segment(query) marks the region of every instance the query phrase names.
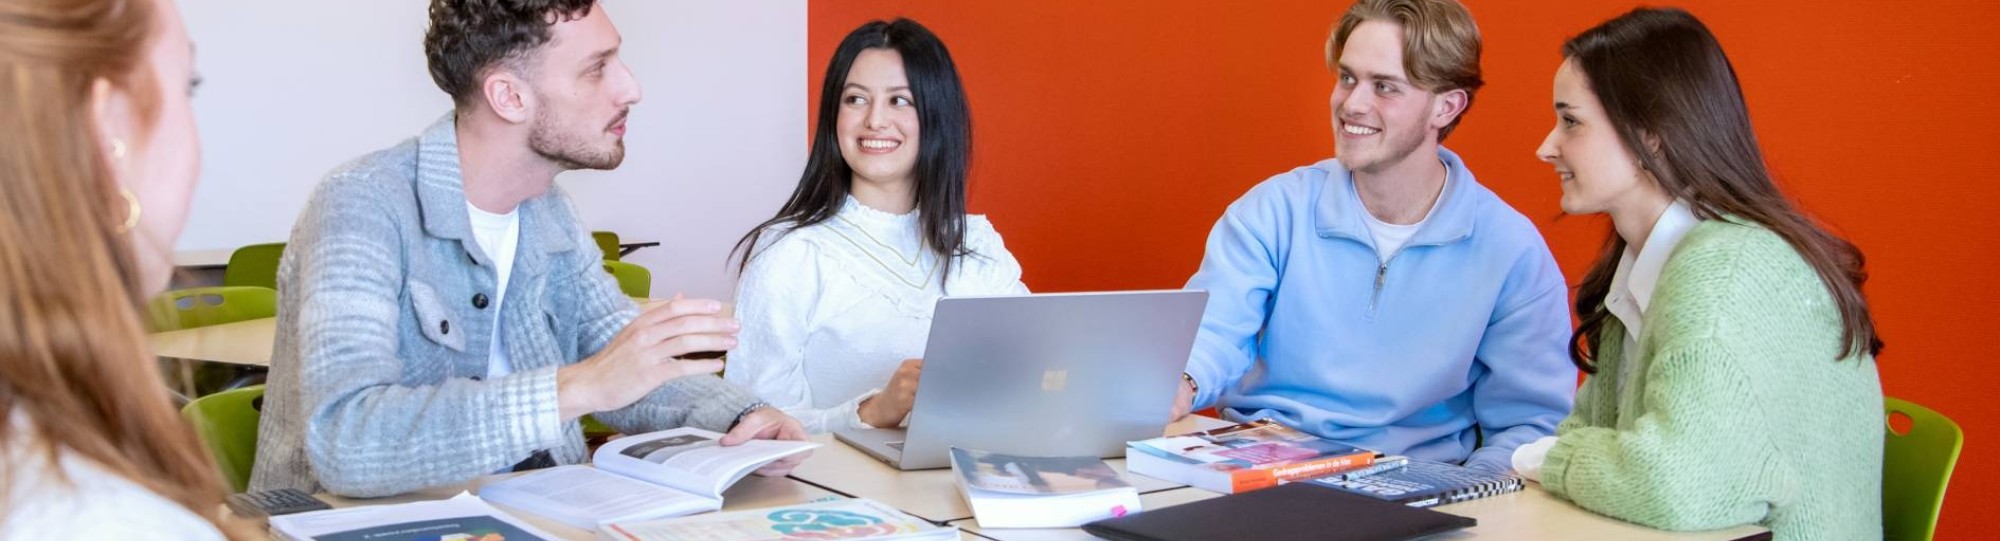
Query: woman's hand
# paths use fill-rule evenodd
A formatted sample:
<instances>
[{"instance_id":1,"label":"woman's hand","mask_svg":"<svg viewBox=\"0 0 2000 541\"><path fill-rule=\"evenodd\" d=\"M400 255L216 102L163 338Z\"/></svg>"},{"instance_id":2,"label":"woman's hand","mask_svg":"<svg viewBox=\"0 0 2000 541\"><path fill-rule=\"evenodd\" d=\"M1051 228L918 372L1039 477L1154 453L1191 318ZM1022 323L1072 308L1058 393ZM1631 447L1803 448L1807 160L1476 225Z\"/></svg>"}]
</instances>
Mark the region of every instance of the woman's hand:
<instances>
[{"instance_id":1,"label":"woman's hand","mask_svg":"<svg viewBox=\"0 0 2000 541\"><path fill-rule=\"evenodd\" d=\"M913 404L923 363L922 359L906 359L899 366L882 392L865 400L859 405L858 414L865 423L880 428L891 428L899 426L911 411Z\"/></svg>"}]
</instances>

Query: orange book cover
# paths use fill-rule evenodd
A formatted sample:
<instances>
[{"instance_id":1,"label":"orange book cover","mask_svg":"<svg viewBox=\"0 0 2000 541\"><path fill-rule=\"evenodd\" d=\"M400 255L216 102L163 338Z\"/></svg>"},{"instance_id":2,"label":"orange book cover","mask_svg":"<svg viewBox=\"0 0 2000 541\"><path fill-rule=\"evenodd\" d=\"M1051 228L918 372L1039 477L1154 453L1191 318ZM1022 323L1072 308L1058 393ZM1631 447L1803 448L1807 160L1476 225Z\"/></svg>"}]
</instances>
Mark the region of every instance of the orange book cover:
<instances>
[{"instance_id":1,"label":"orange book cover","mask_svg":"<svg viewBox=\"0 0 2000 541\"><path fill-rule=\"evenodd\" d=\"M1266 420L1259 420L1212 430L1159 438L1131 443L1131 449L1162 459L1165 468L1208 472L1202 476L1226 475L1231 493L1274 486L1282 482L1309 479L1372 464L1378 453L1328 440ZM1158 472L1171 478L1175 476L1166 472Z\"/></svg>"}]
</instances>

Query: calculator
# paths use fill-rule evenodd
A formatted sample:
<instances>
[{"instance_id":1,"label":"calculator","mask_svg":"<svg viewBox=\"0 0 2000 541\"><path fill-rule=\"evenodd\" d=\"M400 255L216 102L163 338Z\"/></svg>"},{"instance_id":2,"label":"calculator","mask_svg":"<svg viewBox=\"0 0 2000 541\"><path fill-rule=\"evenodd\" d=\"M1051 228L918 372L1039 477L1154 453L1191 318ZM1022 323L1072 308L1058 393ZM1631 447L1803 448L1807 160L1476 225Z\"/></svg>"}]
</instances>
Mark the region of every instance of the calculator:
<instances>
[{"instance_id":1,"label":"calculator","mask_svg":"<svg viewBox=\"0 0 2000 541\"><path fill-rule=\"evenodd\" d=\"M254 519L312 511L331 509L330 505L301 490L288 488L283 489L234 494L227 497L226 504L239 516Z\"/></svg>"}]
</instances>

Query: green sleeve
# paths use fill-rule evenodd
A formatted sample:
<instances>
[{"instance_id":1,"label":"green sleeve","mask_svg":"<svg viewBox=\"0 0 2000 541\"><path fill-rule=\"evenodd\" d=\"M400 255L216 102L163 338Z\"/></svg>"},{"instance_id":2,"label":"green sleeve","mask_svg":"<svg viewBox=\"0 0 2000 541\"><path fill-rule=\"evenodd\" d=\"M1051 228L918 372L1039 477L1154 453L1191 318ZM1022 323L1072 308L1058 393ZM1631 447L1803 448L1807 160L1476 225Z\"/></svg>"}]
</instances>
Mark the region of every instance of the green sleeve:
<instances>
[{"instance_id":1,"label":"green sleeve","mask_svg":"<svg viewBox=\"0 0 2000 541\"><path fill-rule=\"evenodd\" d=\"M1671 530L1704 530L1761 522L1769 507L1765 486L1773 455L1755 406L1755 382L1744 376L1736 363L1745 362L1711 340L1692 340L1657 351L1643 377L1642 414L1622 429L1568 422L1543 466L1543 488L1594 512L1657 528Z\"/></svg>"},{"instance_id":2,"label":"green sleeve","mask_svg":"<svg viewBox=\"0 0 2000 541\"><path fill-rule=\"evenodd\" d=\"M1610 336L1622 339L1607 343L1601 348L1593 362L1597 369L1595 374L1587 376L1577 392L1571 412L1557 427L1555 434L1559 436L1581 428L1595 426L1614 426L1617 409L1615 375L1619 373L1623 341L1624 329L1615 318L1609 318L1597 333L1599 337Z\"/></svg>"}]
</instances>

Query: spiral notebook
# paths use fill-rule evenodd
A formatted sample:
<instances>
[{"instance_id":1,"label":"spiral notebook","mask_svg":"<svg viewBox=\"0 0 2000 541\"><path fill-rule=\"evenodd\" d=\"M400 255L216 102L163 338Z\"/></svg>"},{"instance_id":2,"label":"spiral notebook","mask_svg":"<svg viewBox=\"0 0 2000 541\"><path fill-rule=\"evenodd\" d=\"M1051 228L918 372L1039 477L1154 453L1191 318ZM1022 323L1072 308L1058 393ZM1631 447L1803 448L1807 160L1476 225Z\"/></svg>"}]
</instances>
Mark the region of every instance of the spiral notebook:
<instances>
[{"instance_id":1,"label":"spiral notebook","mask_svg":"<svg viewBox=\"0 0 2000 541\"><path fill-rule=\"evenodd\" d=\"M1443 463L1411 459L1405 468L1353 479L1324 478L1311 480L1312 484L1416 507L1442 505L1519 491L1524 488L1524 480L1519 477Z\"/></svg>"}]
</instances>

